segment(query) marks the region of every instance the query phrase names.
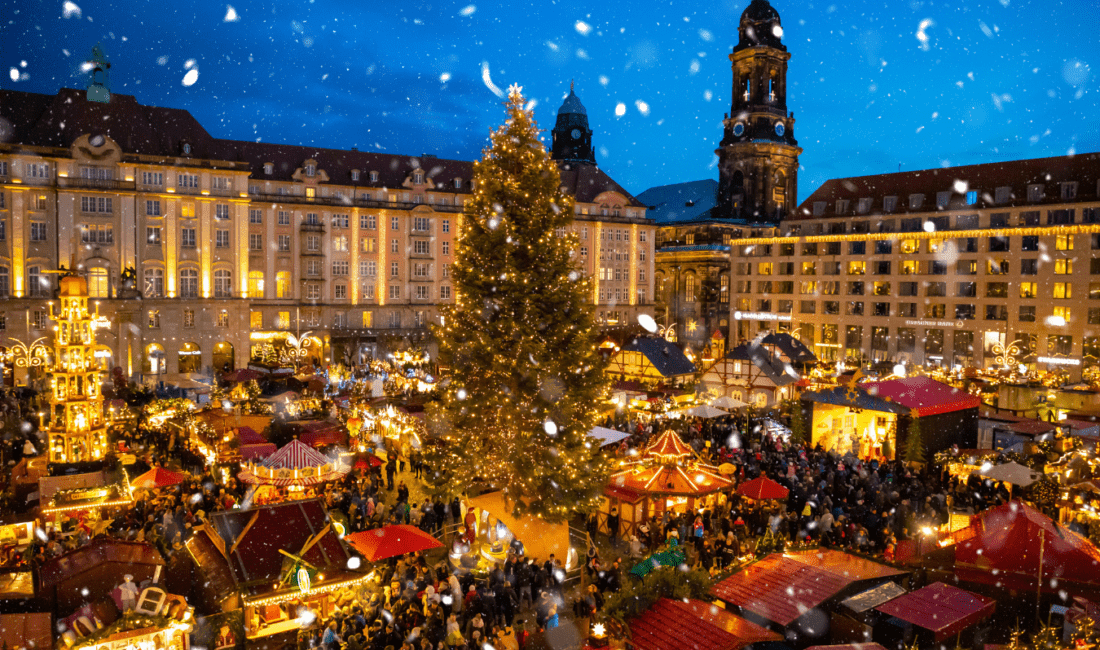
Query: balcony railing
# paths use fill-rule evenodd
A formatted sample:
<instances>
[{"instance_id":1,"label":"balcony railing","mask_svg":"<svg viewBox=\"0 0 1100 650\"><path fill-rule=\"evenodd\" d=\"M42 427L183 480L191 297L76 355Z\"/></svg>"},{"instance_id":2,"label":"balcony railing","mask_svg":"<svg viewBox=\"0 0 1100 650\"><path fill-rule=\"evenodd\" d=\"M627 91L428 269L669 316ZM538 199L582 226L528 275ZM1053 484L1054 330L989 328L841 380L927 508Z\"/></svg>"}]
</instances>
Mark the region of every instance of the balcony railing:
<instances>
[{"instance_id":1,"label":"balcony railing","mask_svg":"<svg viewBox=\"0 0 1100 650\"><path fill-rule=\"evenodd\" d=\"M60 188L83 189L126 190L134 190L136 186L134 181L111 179L83 178L78 177L58 177L58 185Z\"/></svg>"},{"instance_id":2,"label":"balcony railing","mask_svg":"<svg viewBox=\"0 0 1100 650\"><path fill-rule=\"evenodd\" d=\"M295 195L253 193L248 196L252 201L259 202L309 204L336 206L354 206L381 209L411 210L419 206L427 206L438 212L460 213L464 210L462 206L422 203L386 201L362 198L340 197L311 197Z\"/></svg>"}]
</instances>

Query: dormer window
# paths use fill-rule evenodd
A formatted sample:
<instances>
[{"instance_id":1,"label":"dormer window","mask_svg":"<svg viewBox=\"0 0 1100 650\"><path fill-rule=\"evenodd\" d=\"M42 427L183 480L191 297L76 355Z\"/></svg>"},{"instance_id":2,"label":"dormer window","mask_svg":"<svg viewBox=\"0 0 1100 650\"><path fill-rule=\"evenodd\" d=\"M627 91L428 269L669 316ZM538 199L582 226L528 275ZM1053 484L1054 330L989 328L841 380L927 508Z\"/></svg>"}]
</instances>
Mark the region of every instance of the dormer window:
<instances>
[{"instance_id":1,"label":"dormer window","mask_svg":"<svg viewBox=\"0 0 1100 650\"><path fill-rule=\"evenodd\" d=\"M1042 200L1044 195L1044 186L1041 184L1029 184L1027 190L1027 200L1030 202L1037 202Z\"/></svg>"},{"instance_id":2,"label":"dormer window","mask_svg":"<svg viewBox=\"0 0 1100 650\"><path fill-rule=\"evenodd\" d=\"M378 172L376 171L371 171L370 174L370 181L373 182L378 182L378 177L379 179Z\"/></svg>"},{"instance_id":3,"label":"dormer window","mask_svg":"<svg viewBox=\"0 0 1100 650\"><path fill-rule=\"evenodd\" d=\"M358 170L352 170L351 173L351 180L354 181L359 181L360 177L360 171Z\"/></svg>"},{"instance_id":4,"label":"dormer window","mask_svg":"<svg viewBox=\"0 0 1100 650\"><path fill-rule=\"evenodd\" d=\"M871 198L860 198L857 203L857 213L862 214L866 214L870 210L871 204Z\"/></svg>"},{"instance_id":5,"label":"dormer window","mask_svg":"<svg viewBox=\"0 0 1100 650\"><path fill-rule=\"evenodd\" d=\"M455 178L453 182L454 188L457 189L461 189L462 187L462 180L459 178Z\"/></svg>"},{"instance_id":6,"label":"dormer window","mask_svg":"<svg viewBox=\"0 0 1100 650\"><path fill-rule=\"evenodd\" d=\"M999 205L1007 203L1011 200L1011 196L1012 194L1010 186L1002 186L1000 187L996 187L994 191L994 202Z\"/></svg>"},{"instance_id":7,"label":"dormer window","mask_svg":"<svg viewBox=\"0 0 1100 650\"><path fill-rule=\"evenodd\" d=\"M305 164L305 174L310 177L316 176L316 164Z\"/></svg>"},{"instance_id":8,"label":"dormer window","mask_svg":"<svg viewBox=\"0 0 1100 650\"><path fill-rule=\"evenodd\" d=\"M1077 189L1077 182L1065 182L1061 184L1061 198L1064 200L1076 199Z\"/></svg>"},{"instance_id":9,"label":"dormer window","mask_svg":"<svg viewBox=\"0 0 1100 650\"><path fill-rule=\"evenodd\" d=\"M849 201L845 199L840 199L836 201L835 210L836 214L843 214L847 212L848 208Z\"/></svg>"},{"instance_id":10,"label":"dormer window","mask_svg":"<svg viewBox=\"0 0 1100 650\"><path fill-rule=\"evenodd\" d=\"M274 168L273 163L265 163L263 168L265 175L269 175L273 174Z\"/></svg>"},{"instance_id":11,"label":"dormer window","mask_svg":"<svg viewBox=\"0 0 1100 650\"><path fill-rule=\"evenodd\" d=\"M909 197L909 209L914 210L920 209L923 203L924 195L922 194L911 194Z\"/></svg>"},{"instance_id":12,"label":"dormer window","mask_svg":"<svg viewBox=\"0 0 1100 650\"><path fill-rule=\"evenodd\" d=\"M825 212L826 206L826 202L822 201L818 201L813 204L813 216L823 216Z\"/></svg>"},{"instance_id":13,"label":"dormer window","mask_svg":"<svg viewBox=\"0 0 1100 650\"><path fill-rule=\"evenodd\" d=\"M887 213L891 213L895 211L897 202L897 196L888 196L883 198L883 211Z\"/></svg>"},{"instance_id":14,"label":"dormer window","mask_svg":"<svg viewBox=\"0 0 1100 650\"><path fill-rule=\"evenodd\" d=\"M190 155L192 151L192 149L190 143L183 143L182 148L182 152L186 155Z\"/></svg>"},{"instance_id":15,"label":"dormer window","mask_svg":"<svg viewBox=\"0 0 1100 650\"><path fill-rule=\"evenodd\" d=\"M937 208L944 209L948 207L950 200L951 192L947 191L937 192Z\"/></svg>"},{"instance_id":16,"label":"dormer window","mask_svg":"<svg viewBox=\"0 0 1100 650\"><path fill-rule=\"evenodd\" d=\"M424 184L424 176L423 172L413 172L413 178L412 182L415 184Z\"/></svg>"}]
</instances>

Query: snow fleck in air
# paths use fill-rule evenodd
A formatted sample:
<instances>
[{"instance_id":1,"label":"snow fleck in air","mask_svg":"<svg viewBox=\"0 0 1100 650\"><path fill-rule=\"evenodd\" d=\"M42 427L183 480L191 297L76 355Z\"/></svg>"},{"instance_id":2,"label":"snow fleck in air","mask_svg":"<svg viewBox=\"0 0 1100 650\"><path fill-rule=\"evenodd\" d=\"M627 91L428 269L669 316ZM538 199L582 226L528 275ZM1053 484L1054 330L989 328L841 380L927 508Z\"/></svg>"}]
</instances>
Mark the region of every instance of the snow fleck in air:
<instances>
[{"instance_id":1,"label":"snow fleck in air","mask_svg":"<svg viewBox=\"0 0 1100 650\"><path fill-rule=\"evenodd\" d=\"M1063 77L1066 82L1073 86L1080 86L1084 84L1089 80L1090 74L1090 70L1088 64L1079 60L1071 59L1064 64L1063 71Z\"/></svg>"},{"instance_id":2,"label":"snow fleck in air","mask_svg":"<svg viewBox=\"0 0 1100 650\"><path fill-rule=\"evenodd\" d=\"M316 614L308 609L302 608L299 615L296 620L300 627L304 629L312 625L316 618Z\"/></svg>"},{"instance_id":3,"label":"snow fleck in air","mask_svg":"<svg viewBox=\"0 0 1100 650\"><path fill-rule=\"evenodd\" d=\"M239 16L236 10L231 5L227 5L227 10L222 22L235 22L239 21Z\"/></svg>"},{"instance_id":4,"label":"snow fleck in air","mask_svg":"<svg viewBox=\"0 0 1100 650\"><path fill-rule=\"evenodd\" d=\"M915 37L921 42L921 48L926 51L930 50L929 43L929 37L926 31L928 28L934 26L934 22L929 18L927 18L922 20L919 24L918 30Z\"/></svg>"},{"instance_id":5,"label":"snow fleck in air","mask_svg":"<svg viewBox=\"0 0 1100 650\"><path fill-rule=\"evenodd\" d=\"M653 317L647 314L640 314L637 319L639 324L645 329L651 333L656 332L658 327Z\"/></svg>"},{"instance_id":6,"label":"snow fleck in air","mask_svg":"<svg viewBox=\"0 0 1100 650\"><path fill-rule=\"evenodd\" d=\"M490 72L489 63L485 60L482 64L482 80L486 87L498 97L503 98L504 94L502 90L492 83Z\"/></svg>"},{"instance_id":7,"label":"snow fleck in air","mask_svg":"<svg viewBox=\"0 0 1100 650\"><path fill-rule=\"evenodd\" d=\"M700 29L698 33L700 37L705 41L710 41L714 38L711 32L705 29Z\"/></svg>"},{"instance_id":8,"label":"snow fleck in air","mask_svg":"<svg viewBox=\"0 0 1100 650\"><path fill-rule=\"evenodd\" d=\"M196 66L196 60L194 59L189 59L185 61L184 66L185 69L190 69Z\"/></svg>"},{"instance_id":9,"label":"snow fleck in air","mask_svg":"<svg viewBox=\"0 0 1100 650\"><path fill-rule=\"evenodd\" d=\"M551 41L547 41L546 45L553 51L557 52L560 48L557 44Z\"/></svg>"},{"instance_id":10,"label":"snow fleck in air","mask_svg":"<svg viewBox=\"0 0 1100 650\"><path fill-rule=\"evenodd\" d=\"M361 566L361 561L359 557L350 557L347 561L347 568L353 570L357 569Z\"/></svg>"},{"instance_id":11,"label":"snow fleck in air","mask_svg":"<svg viewBox=\"0 0 1100 650\"><path fill-rule=\"evenodd\" d=\"M711 90L706 90L704 93L704 99L708 102L712 100L713 94Z\"/></svg>"},{"instance_id":12,"label":"snow fleck in air","mask_svg":"<svg viewBox=\"0 0 1100 650\"><path fill-rule=\"evenodd\" d=\"M556 436L558 432L558 427L554 421L550 420L545 420L543 427L546 433L551 436Z\"/></svg>"},{"instance_id":13,"label":"snow fleck in air","mask_svg":"<svg viewBox=\"0 0 1100 650\"><path fill-rule=\"evenodd\" d=\"M1045 321L1047 326L1054 327L1063 327L1066 325L1066 321L1064 317L1059 315L1054 315L1047 317Z\"/></svg>"},{"instance_id":14,"label":"snow fleck in air","mask_svg":"<svg viewBox=\"0 0 1100 650\"><path fill-rule=\"evenodd\" d=\"M182 83L185 87L189 87L195 84L197 81L199 73L197 68L191 68L185 75L182 81Z\"/></svg>"},{"instance_id":15,"label":"snow fleck in air","mask_svg":"<svg viewBox=\"0 0 1100 650\"><path fill-rule=\"evenodd\" d=\"M609 78L605 75L600 75L598 79L599 83L604 86L606 87L607 86L609 82Z\"/></svg>"},{"instance_id":16,"label":"snow fleck in air","mask_svg":"<svg viewBox=\"0 0 1100 650\"><path fill-rule=\"evenodd\" d=\"M580 277L578 272L574 271L571 271L568 276L569 280L571 281L575 281Z\"/></svg>"},{"instance_id":17,"label":"snow fleck in air","mask_svg":"<svg viewBox=\"0 0 1100 650\"><path fill-rule=\"evenodd\" d=\"M963 180L955 180L953 186L954 192L961 194L965 194L968 190L968 183Z\"/></svg>"},{"instance_id":18,"label":"snow fleck in air","mask_svg":"<svg viewBox=\"0 0 1100 650\"><path fill-rule=\"evenodd\" d=\"M475 5L471 4L463 8L459 13L462 16L466 17L470 16L475 13L477 9Z\"/></svg>"},{"instance_id":19,"label":"snow fleck in air","mask_svg":"<svg viewBox=\"0 0 1100 650\"><path fill-rule=\"evenodd\" d=\"M901 376L905 376L906 374L905 366L902 364L896 364L893 369L893 374Z\"/></svg>"},{"instance_id":20,"label":"snow fleck in air","mask_svg":"<svg viewBox=\"0 0 1100 650\"><path fill-rule=\"evenodd\" d=\"M461 400L465 400L467 396L467 392L464 388L460 388L457 392L456 395L457 399Z\"/></svg>"},{"instance_id":21,"label":"snow fleck in air","mask_svg":"<svg viewBox=\"0 0 1100 650\"><path fill-rule=\"evenodd\" d=\"M80 7L73 2L67 0L67 1L63 3L63 18L67 19L72 17L81 18L82 16L82 11Z\"/></svg>"},{"instance_id":22,"label":"snow fleck in air","mask_svg":"<svg viewBox=\"0 0 1100 650\"><path fill-rule=\"evenodd\" d=\"M440 75L440 81L444 83L445 83L451 79L451 73L447 72L445 72Z\"/></svg>"},{"instance_id":23,"label":"snow fleck in air","mask_svg":"<svg viewBox=\"0 0 1100 650\"><path fill-rule=\"evenodd\" d=\"M637 109L643 116L647 116L650 112L650 108L648 104L644 101L640 100L636 100L635 105Z\"/></svg>"},{"instance_id":24,"label":"snow fleck in air","mask_svg":"<svg viewBox=\"0 0 1100 650\"><path fill-rule=\"evenodd\" d=\"M578 48L576 52L577 57L582 60L588 60L589 56L587 52L583 49Z\"/></svg>"},{"instance_id":25,"label":"snow fleck in air","mask_svg":"<svg viewBox=\"0 0 1100 650\"><path fill-rule=\"evenodd\" d=\"M10 76L11 80L16 82L19 81L20 75L20 71L15 67L10 68Z\"/></svg>"},{"instance_id":26,"label":"snow fleck in air","mask_svg":"<svg viewBox=\"0 0 1100 650\"><path fill-rule=\"evenodd\" d=\"M583 21L577 20L574 27L579 34L587 36L591 30L591 26Z\"/></svg>"},{"instance_id":27,"label":"snow fleck in air","mask_svg":"<svg viewBox=\"0 0 1100 650\"><path fill-rule=\"evenodd\" d=\"M624 116L626 112L626 108L625 104L620 102L616 106L615 110L615 114L618 118Z\"/></svg>"},{"instance_id":28,"label":"snow fleck in air","mask_svg":"<svg viewBox=\"0 0 1100 650\"><path fill-rule=\"evenodd\" d=\"M689 72L693 75L699 72L700 68L700 64L697 59L693 59L690 65Z\"/></svg>"},{"instance_id":29,"label":"snow fleck in air","mask_svg":"<svg viewBox=\"0 0 1100 650\"><path fill-rule=\"evenodd\" d=\"M923 229L927 232L932 233L930 232L935 232L935 224L931 221L925 221L923 224Z\"/></svg>"},{"instance_id":30,"label":"snow fleck in air","mask_svg":"<svg viewBox=\"0 0 1100 650\"><path fill-rule=\"evenodd\" d=\"M772 30L774 35L778 38L783 38L783 28L779 25L775 25Z\"/></svg>"},{"instance_id":31,"label":"snow fleck in air","mask_svg":"<svg viewBox=\"0 0 1100 650\"><path fill-rule=\"evenodd\" d=\"M163 56L158 57L156 61L158 65L166 65L169 59L169 57L165 55L161 55Z\"/></svg>"}]
</instances>

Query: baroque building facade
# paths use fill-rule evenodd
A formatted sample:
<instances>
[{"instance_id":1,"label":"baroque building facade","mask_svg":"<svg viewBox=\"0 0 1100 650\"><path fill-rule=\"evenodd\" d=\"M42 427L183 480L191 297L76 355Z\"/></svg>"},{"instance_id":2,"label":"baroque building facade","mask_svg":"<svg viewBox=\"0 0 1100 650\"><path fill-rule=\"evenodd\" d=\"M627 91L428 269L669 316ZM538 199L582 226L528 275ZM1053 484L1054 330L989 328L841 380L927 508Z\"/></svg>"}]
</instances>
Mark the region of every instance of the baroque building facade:
<instances>
[{"instance_id":1,"label":"baroque building facade","mask_svg":"<svg viewBox=\"0 0 1100 650\"><path fill-rule=\"evenodd\" d=\"M106 59L99 52L88 91L64 89L53 95L0 90L0 344L5 352L46 336L50 301L56 297L58 267L70 267L86 279L91 299L109 323L98 333L102 366L122 368L126 375L204 372L242 366L280 346L304 344L315 362L354 361L410 343L430 344L429 324L440 321L440 307L454 300L448 273L465 201L473 189L471 161L217 139L184 110L142 105L133 96L110 93L105 80ZM577 268L595 278L592 299L599 322L612 325L652 310L655 230L642 205L591 161L560 158L563 186L577 200L574 228L580 235ZM581 104L572 92L562 108L567 114ZM583 134L591 152L591 135L585 115ZM5 361L6 380L12 381L10 357Z\"/></svg>"}]
</instances>

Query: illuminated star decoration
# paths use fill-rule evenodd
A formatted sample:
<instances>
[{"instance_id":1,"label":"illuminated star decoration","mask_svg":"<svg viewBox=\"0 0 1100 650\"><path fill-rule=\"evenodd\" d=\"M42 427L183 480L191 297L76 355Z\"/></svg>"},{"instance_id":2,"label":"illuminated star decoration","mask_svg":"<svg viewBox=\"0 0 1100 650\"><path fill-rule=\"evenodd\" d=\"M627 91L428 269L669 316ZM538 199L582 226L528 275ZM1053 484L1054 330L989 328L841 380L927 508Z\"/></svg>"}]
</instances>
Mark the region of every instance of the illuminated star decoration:
<instances>
[{"instance_id":1,"label":"illuminated star decoration","mask_svg":"<svg viewBox=\"0 0 1100 650\"><path fill-rule=\"evenodd\" d=\"M687 327L688 331L692 333L696 331L698 326L697 321L693 320L688 320Z\"/></svg>"},{"instance_id":2,"label":"illuminated star decoration","mask_svg":"<svg viewBox=\"0 0 1100 650\"><path fill-rule=\"evenodd\" d=\"M513 83L508 89L509 98L513 98L522 94L522 87L517 84Z\"/></svg>"},{"instance_id":3,"label":"illuminated star decoration","mask_svg":"<svg viewBox=\"0 0 1100 650\"><path fill-rule=\"evenodd\" d=\"M859 389L858 385L859 381L863 376L861 369L857 369L853 375L852 379L846 384L847 388L845 392L847 400L852 403L856 403L859 396Z\"/></svg>"}]
</instances>

